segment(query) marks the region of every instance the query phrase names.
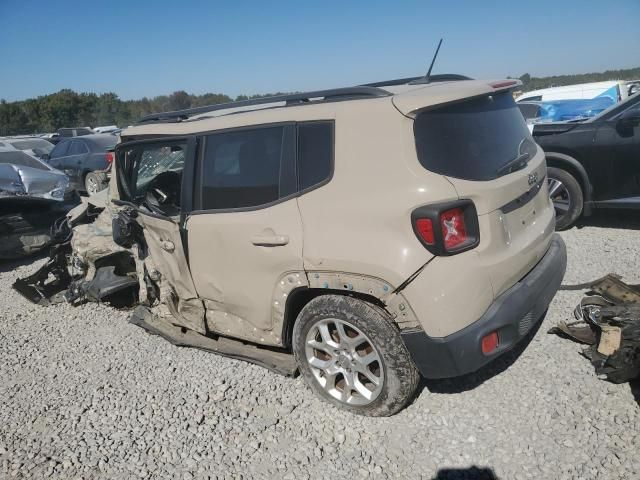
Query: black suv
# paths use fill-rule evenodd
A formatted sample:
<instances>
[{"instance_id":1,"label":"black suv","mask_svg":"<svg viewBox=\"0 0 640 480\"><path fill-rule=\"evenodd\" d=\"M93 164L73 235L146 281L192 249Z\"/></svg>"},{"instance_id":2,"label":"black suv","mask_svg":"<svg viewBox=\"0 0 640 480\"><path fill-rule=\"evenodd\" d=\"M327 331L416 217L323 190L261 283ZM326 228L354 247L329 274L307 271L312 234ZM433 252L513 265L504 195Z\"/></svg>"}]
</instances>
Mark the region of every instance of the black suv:
<instances>
[{"instance_id":1,"label":"black suv","mask_svg":"<svg viewBox=\"0 0 640 480\"><path fill-rule=\"evenodd\" d=\"M640 208L640 94L636 94L590 119L560 123L536 124L533 131L534 139L546 152L550 195L556 210L557 229L567 229L582 215L590 215L594 208Z\"/></svg>"}]
</instances>

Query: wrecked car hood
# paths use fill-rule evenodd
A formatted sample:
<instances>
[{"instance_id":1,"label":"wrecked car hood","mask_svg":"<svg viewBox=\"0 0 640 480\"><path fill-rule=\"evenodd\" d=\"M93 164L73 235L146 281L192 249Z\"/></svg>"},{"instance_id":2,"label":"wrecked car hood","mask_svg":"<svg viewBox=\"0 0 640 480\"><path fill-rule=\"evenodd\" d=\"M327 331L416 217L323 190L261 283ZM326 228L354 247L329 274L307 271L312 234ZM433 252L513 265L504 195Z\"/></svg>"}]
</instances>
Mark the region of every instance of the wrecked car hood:
<instances>
[{"instance_id":1,"label":"wrecked car hood","mask_svg":"<svg viewBox=\"0 0 640 480\"><path fill-rule=\"evenodd\" d=\"M64 173L54 170L39 169L30 167L4 163L0 163L0 198L30 197L58 201L63 201L69 182L68 178Z\"/></svg>"}]
</instances>

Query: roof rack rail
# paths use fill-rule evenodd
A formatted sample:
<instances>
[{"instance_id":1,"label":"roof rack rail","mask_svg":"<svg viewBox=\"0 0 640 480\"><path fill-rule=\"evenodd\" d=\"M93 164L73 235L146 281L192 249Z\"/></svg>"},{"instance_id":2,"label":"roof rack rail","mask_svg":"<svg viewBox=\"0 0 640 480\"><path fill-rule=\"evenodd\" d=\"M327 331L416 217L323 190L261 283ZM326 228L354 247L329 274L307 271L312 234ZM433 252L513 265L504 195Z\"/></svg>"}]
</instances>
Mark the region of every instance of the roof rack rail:
<instances>
[{"instance_id":1,"label":"roof rack rail","mask_svg":"<svg viewBox=\"0 0 640 480\"><path fill-rule=\"evenodd\" d=\"M454 74L439 74L437 75L431 75L427 83L426 77L424 76L410 77L370 83L364 84L361 86L376 87L392 86L403 85L416 85L418 84L451 81L470 80L473 78L464 75Z\"/></svg>"},{"instance_id":2,"label":"roof rack rail","mask_svg":"<svg viewBox=\"0 0 640 480\"><path fill-rule=\"evenodd\" d=\"M273 103L280 103L284 102L287 106L304 104L312 101L317 104L316 98L321 102L341 101L368 98L384 97L392 94L382 89L367 85L360 86L334 89L265 97L233 102L229 102L213 105L161 113L156 113L144 116L137 123L165 122L180 121L185 120L192 116L198 115L215 111L223 110L242 107L263 105Z\"/></svg>"}]
</instances>

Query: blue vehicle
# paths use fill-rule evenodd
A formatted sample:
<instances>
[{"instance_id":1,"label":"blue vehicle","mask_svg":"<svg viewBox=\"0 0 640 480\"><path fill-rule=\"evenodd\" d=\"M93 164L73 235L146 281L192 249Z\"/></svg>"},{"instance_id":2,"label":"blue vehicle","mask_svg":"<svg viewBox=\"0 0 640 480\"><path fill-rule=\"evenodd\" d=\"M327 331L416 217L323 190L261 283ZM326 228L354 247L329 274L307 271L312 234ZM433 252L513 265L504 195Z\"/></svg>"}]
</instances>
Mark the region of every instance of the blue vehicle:
<instances>
[{"instance_id":1,"label":"blue vehicle","mask_svg":"<svg viewBox=\"0 0 640 480\"><path fill-rule=\"evenodd\" d=\"M540 123L566 121L570 121L594 117L603 111L616 103L614 99L608 96L603 96L590 99L574 99L550 101L528 102L521 102L517 103L526 120L530 123Z\"/></svg>"}]
</instances>

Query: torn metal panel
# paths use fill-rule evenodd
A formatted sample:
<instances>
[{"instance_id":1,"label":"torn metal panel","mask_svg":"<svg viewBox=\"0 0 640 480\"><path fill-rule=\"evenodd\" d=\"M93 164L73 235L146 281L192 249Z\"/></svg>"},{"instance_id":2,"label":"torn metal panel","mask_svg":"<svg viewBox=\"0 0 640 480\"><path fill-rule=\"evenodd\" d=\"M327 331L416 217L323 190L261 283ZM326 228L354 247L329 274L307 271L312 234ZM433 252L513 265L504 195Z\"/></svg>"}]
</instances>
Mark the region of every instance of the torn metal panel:
<instances>
[{"instance_id":1,"label":"torn metal panel","mask_svg":"<svg viewBox=\"0 0 640 480\"><path fill-rule=\"evenodd\" d=\"M13 288L26 298L32 302L42 306L46 306L64 301L62 294L66 291L72 280L72 278L67 268L67 257L70 250L67 244L55 247L47 263L30 276L21 279L17 279L13 284Z\"/></svg>"},{"instance_id":2,"label":"torn metal panel","mask_svg":"<svg viewBox=\"0 0 640 480\"><path fill-rule=\"evenodd\" d=\"M640 377L640 288L624 283L617 275L609 275L587 284L590 291L575 309L575 315L578 321L571 323L560 322L557 327L552 328L548 333L555 333L589 345L582 353L594 366L597 374L614 383L622 383Z\"/></svg>"},{"instance_id":3,"label":"torn metal panel","mask_svg":"<svg viewBox=\"0 0 640 480\"><path fill-rule=\"evenodd\" d=\"M173 220L149 214L138 212L137 220L143 228L144 239L150 255L155 265L155 270L161 274L165 288L161 290L162 299L174 313L176 323L204 335L207 331L205 321L205 306L196 291L182 245L182 240L179 227Z\"/></svg>"},{"instance_id":4,"label":"torn metal panel","mask_svg":"<svg viewBox=\"0 0 640 480\"><path fill-rule=\"evenodd\" d=\"M0 197L0 259L12 259L38 252L52 244L55 234L52 230L57 220L64 217L66 213L76 205L79 200L77 196L72 196L64 202L55 201L25 196L18 196L14 197Z\"/></svg>"},{"instance_id":5,"label":"torn metal panel","mask_svg":"<svg viewBox=\"0 0 640 480\"><path fill-rule=\"evenodd\" d=\"M349 273L327 272L308 272L307 275L310 287L317 288L357 292L363 294L372 296L380 300L390 314L401 330L416 328L421 328L416 315L409 304L401 293L394 293L396 289L391 285L383 280L373 277Z\"/></svg>"},{"instance_id":6,"label":"torn metal panel","mask_svg":"<svg viewBox=\"0 0 640 480\"><path fill-rule=\"evenodd\" d=\"M147 307L139 306L134 311L129 321L155 335L159 335L175 345L196 348L259 365L286 376L294 376L297 371L297 365L292 354L281 351L265 348L220 336L216 337L202 335L188 329L175 326L171 322L153 313Z\"/></svg>"}]
</instances>

